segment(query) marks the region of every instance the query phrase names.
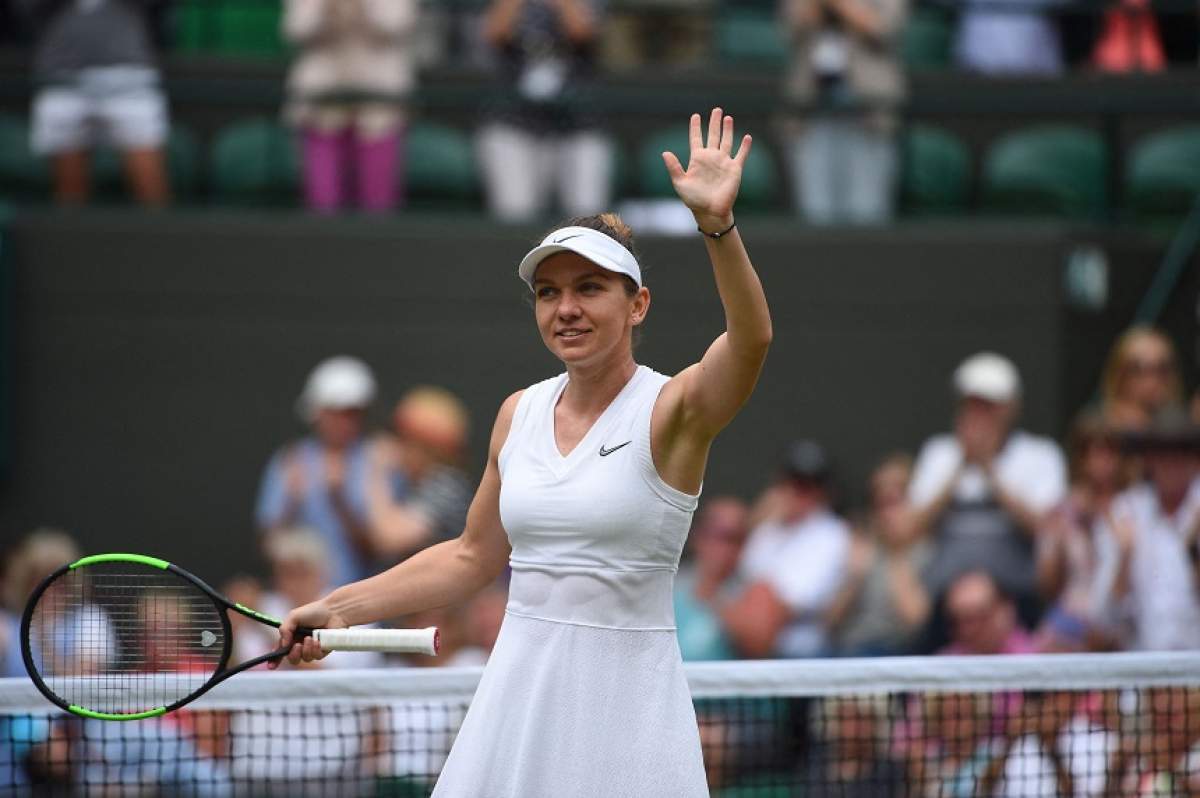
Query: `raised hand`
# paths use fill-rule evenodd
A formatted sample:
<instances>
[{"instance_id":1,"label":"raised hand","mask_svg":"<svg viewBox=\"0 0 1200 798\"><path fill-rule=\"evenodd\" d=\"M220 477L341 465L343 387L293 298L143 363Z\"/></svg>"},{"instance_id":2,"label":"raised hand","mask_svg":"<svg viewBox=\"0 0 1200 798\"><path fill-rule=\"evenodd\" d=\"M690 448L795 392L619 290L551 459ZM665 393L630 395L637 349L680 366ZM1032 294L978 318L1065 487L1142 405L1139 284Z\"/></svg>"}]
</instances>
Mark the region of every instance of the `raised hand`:
<instances>
[{"instance_id":1,"label":"raised hand","mask_svg":"<svg viewBox=\"0 0 1200 798\"><path fill-rule=\"evenodd\" d=\"M689 125L689 139L690 149L688 165L685 171L676 155L665 151L662 156L677 195L692 212L701 228L707 232L721 232L733 223L732 208L737 196L744 164L751 148L752 138L748 134L743 136L736 156L733 152L734 135L733 118L724 114L721 108L713 108L709 119L707 143L702 139L700 114L692 114Z\"/></svg>"}]
</instances>

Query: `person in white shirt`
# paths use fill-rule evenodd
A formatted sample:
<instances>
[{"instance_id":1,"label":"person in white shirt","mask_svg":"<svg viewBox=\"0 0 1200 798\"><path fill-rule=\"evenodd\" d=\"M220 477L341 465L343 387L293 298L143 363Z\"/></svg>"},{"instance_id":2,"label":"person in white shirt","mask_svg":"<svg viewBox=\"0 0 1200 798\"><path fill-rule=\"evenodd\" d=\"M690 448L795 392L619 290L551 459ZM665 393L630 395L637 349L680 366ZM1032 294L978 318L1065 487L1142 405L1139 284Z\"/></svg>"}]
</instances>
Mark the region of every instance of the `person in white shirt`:
<instances>
[{"instance_id":1,"label":"person in white shirt","mask_svg":"<svg viewBox=\"0 0 1200 798\"><path fill-rule=\"evenodd\" d=\"M1099 694L1062 691L1043 695L1030 692L1025 694L1021 707L1009 718L1005 735L998 742L994 756L980 782L979 794L1010 798L1054 798L1072 796L1079 798L1097 798L1105 794L1109 764L1119 744L1118 734L1092 718Z\"/></svg>"},{"instance_id":2,"label":"person in white shirt","mask_svg":"<svg viewBox=\"0 0 1200 798\"><path fill-rule=\"evenodd\" d=\"M955 370L953 382L959 402L952 433L932 436L918 454L909 491L913 535L930 535L934 546L934 557L924 577L933 596L939 596L956 576L973 569L987 570L1007 594L1013 596L1026 623L1036 620L1034 537L1044 516L1064 498L1067 488L1067 469L1062 452L1054 441L1015 428L1020 406L1021 380L1013 362L996 353L982 352L969 357Z\"/></svg>"},{"instance_id":3,"label":"person in white shirt","mask_svg":"<svg viewBox=\"0 0 1200 798\"><path fill-rule=\"evenodd\" d=\"M1100 563L1100 602L1109 620L1117 625L1124 645L1137 650L1200 650L1200 600L1198 596L1197 537L1200 532L1200 426L1189 420L1181 409L1172 408L1158 415L1149 429L1126 437L1130 449L1143 454L1146 481L1127 490L1114 501L1110 521L1101 525L1098 540Z\"/></svg>"},{"instance_id":4,"label":"person in white shirt","mask_svg":"<svg viewBox=\"0 0 1200 798\"><path fill-rule=\"evenodd\" d=\"M739 563L740 575L747 586L740 596L722 607L720 613L725 630L741 655L749 657L810 657L825 654L830 647L824 619L844 580L851 539L848 525L831 511L829 504L829 461L823 449L811 439L794 442L786 452L778 483L770 489L766 497L771 507L766 520L753 529Z\"/></svg>"}]
</instances>

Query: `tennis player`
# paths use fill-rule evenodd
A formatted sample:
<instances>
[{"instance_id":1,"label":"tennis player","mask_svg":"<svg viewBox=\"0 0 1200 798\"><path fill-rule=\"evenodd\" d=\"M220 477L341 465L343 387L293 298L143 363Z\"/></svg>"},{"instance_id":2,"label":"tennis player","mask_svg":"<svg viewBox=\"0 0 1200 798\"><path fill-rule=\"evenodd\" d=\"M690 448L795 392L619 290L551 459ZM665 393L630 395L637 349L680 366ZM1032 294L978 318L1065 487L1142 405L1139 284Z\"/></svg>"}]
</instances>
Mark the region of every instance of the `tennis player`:
<instances>
[{"instance_id":1,"label":"tennis player","mask_svg":"<svg viewBox=\"0 0 1200 798\"><path fill-rule=\"evenodd\" d=\"M564 363L565 373L513 394L501 405L492 435L487 465L461 537L426 549L385 573L343 587L289 614L280 631L292 662L323 657L314 639L292 640L296 627L339 627L366 623L463 600L494 580L510 562L512 573L506 617L483 677L433 794L441 798L605 796L708 797L697 726L674 631L671 584L699 494L711 442L746 402L756 383L773 333L767 301L734 223L733 208L752 138L745 135L735 153L733 119L714 108L704 140L700 115L690 119L690 157L686 171L673 153L662 154L676 192L693 213L711 261L728 326L697 363L669 378L635 362L631 338L651 307L628 229L614 214L577 219L550 234L520 262L518 274L533 290L536 321L545 345Z\"/></svg>"}]
</instances>

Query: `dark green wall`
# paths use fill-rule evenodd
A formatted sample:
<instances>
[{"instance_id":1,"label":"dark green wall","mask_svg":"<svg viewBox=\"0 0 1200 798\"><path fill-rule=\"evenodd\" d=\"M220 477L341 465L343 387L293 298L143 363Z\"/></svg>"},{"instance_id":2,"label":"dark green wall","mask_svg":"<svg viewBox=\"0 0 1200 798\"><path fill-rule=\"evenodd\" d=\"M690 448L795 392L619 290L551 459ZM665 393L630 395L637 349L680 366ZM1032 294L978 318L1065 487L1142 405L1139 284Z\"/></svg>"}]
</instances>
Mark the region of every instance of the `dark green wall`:
<instances>
[{"instance_id":1,"label":"dark green wall","mask_svg":"<svg viewBox=\"0 0 1200 798\"><path fill-rule=\"evenodd\" d=\"M325 220L298 215L97 213L20 215L9 228L8 262L13 268L13 465L0 490L0 532L8 542L36 524L59 524L79 534L90 551L134 548L183 562L215 579L257 565L250 517L260 468L275 446L302 430L291 411L307 369L323 356L353 352L374 365L388 400L419 381L443 384L463 395L475 416L474 459L477 468L495 409L509 392L558 371L539 340L513 268L538 231L503 229L469 219ZM814 435L832 447L845 493L859 495L864 474L876 456L896 448L914 449L927 434L946 428L951 407L948 375L960 358L985 347L1014 357L1027 381L1026 425L1053 435L1089 391L1098 361L1159 256L1158 245L1132 237L1047 226L913 226L891 231L817 232L747 223L743 232L766 285L775 318L776 340L758 393L714 449L706 490L751 495L763 485L777 447L794 436ZM702 243L689 238L641 240L653 304L639 360L671 373L696 360L723 326ZM1068 311L1060 295L1065 255L1080 241L1101 241L1110 251L1116 305L1102 314Z\"/></svg>"}]
</instances>

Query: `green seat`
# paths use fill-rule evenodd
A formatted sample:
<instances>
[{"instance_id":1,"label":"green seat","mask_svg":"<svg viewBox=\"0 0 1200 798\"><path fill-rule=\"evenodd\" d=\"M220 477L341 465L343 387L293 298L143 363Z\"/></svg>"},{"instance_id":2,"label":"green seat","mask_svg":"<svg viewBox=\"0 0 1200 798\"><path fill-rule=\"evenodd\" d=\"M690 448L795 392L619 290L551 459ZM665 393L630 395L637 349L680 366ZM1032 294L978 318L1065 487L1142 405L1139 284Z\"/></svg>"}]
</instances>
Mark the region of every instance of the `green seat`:
<instances>
[{"instance_id":1,"label":"green seat","mask_svg":"<svg viewBox=\"0 0 1200 798\"><path fill-rule=\"evenodd\" d=\"M205 52L239 56L266 57L281 57L286 49L280 33L283 0L177 0L173 10L173 26L177 49L184 52Z\"/></svg>"},{"instance_id":2,"label":"green seat","mask_svg":"<svg viewBox=\"0 0 1200 798\"><path fill-rule=\"evenodd\" d=\"M1125 183L1128 200L1135 213L1144 217L1170 217L1183 215L1189 208L1200 190L1200 124L1171 128L1151 134L1139 140L1133 147L1129 155Z\"/></svg>"},{"instance_id":3,"label":"green seat","mask_svg":"<svg viewBox=\"0 0 1200 798\"><path fill-rule=\"evenodd\" d=\"M716 40L715 47L719 60L729 64L781 67L787 61L788 46L778 19L772 11L741 8L729 8L722 13L715 28Z\"/></svg>"},{"instance_id":4,"label":"green seat","mask_svg":"<svg viewBox=\"0 0 1200 798\"><path fill-rule=\"evenodd\" d=\"M214 50L218 39L217 18L214 12L215 6L212 0L176 0L171 10L171 20L174 37L174 50L187 53L210 52Z\"/></svg>"},{"instance_id":5,"label":"green seat","mask_svg":"<svg viewBox=\"0 0 1200 798\"><path fill-rule=\"evenodd\" d=\"M950 66L953 34L951 22L942 10L928 7L917 7L910 16L902 32L900 46L903 63L908 69L920 71L941 69Z\"/></svg>"},{"instance_id":6,"label":"green seat","mask_svg":"<svg viewBox=\"0 0 1200 798\"><path fill-rule=\"evenodd\" d=\"M662 151L672 151L686 169L689 151L688 132L678 126L672 126L650 136L640 145L637 162L639 172L638 183L641 196L652 198L674 198L676 195L661 156ZM762 210L770 207L777 197L779 186L779 172L774 156L764 145L763 139L759 138L754 144L744 168L737 204L738 208L749 210Z\"/></svg>"},{"instance_id":7,"label":"green seat","mask_svg":"<svg viewBox=\"0 0 1200 798\"><path fill-rule=\"evenodd\" d=\"M0 200L13 201L47 200L50 194L51 177L48 162L34 154L30 145L29 125L25 117L5 113L0 115Z\"/></svg>"},{"instance_id":8,"label":"green seat","mask_svg":"<svg viewBox=\"0 0 1200 798\"><path fill-rule=\"evenodd\" d=\"M410 205L455 206L476 205L480 195L479 172L470 138L458 129L428 122L413 122L405 135L403 160L406 174L406 189Z\"/></svg>"},{"instance_id":9,"label":"green seat","mask_svg":"<svg viewBox=\"0 0 1200 798\"><path fill-rule=\"evenodd\" d=\"M1021 130L1002 137L989 148L983 167L983 194L986 207L997 212L1024 214L1045 214L1082 218L1099 216L1106 207L1107 152L1100 135L1091 129L1064 125L1045 125Z\"/></svg>"},{"instance_id":10,"label":"green seat","mask_svg":"<svg viewBox=\"0 0 1200 798\"><path fill-rule=\"evenodd\" d=\"M282 0L248 2L244 0L221 0L216 5L218 36L217 49L224 54L273 58L283 56L286 50L281 34Z\"/></svg>"},{"instance_id":11,"label":"green seat","mask_svg":"<svg viewBox=\"0 0 1200 798\"><path fill-rule=\"evenodd\" d=\"M212 193L219 201L236 204L297 205L300 191L300 166L292 133L277 121L265 118L256 118L233 123L221 130L215 138L212 146L209 180Z\"/></svg>"},{"instance_id":12,"label":"green seat","mask_svg":"<svg viewBox=\"0 0 1200 798\"><path fill-rule=\"evenodd\" d=\"M902 165L900 185L900 203L903 210L912 215L961 213L967 206L971 180L971 158L967 146L956 136L940 128L914 124L904 132L900 141Z\"/></svg>"}]
</instances>

